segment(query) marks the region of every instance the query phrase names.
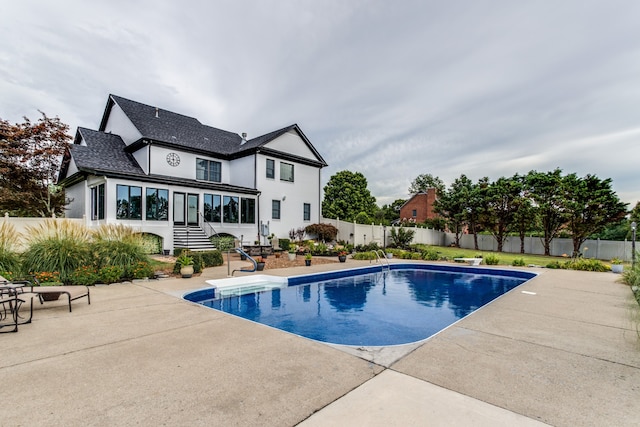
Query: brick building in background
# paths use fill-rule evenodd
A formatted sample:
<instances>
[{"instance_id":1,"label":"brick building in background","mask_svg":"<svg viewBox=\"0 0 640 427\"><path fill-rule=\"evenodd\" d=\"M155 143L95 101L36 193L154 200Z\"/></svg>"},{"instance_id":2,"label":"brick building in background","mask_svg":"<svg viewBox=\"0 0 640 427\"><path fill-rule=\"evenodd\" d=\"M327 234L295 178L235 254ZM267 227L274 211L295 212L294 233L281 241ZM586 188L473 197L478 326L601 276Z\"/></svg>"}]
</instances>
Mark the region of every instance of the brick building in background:
<instances>
[{"instance_id":1,"label":"brick building in background","mask_svg":"<svg viewBox=\"0 0 640 427\"><path fill-rule=\"evenodd\" d=\"M415 194L406 202L400 208L400 221L412 220L416 223L421 223L428 219L433 219L437 217L437 215L434 211L434 203L437 198L437 192L435 188L428 188L426 191Z\"/></svg>"}]
</instances>

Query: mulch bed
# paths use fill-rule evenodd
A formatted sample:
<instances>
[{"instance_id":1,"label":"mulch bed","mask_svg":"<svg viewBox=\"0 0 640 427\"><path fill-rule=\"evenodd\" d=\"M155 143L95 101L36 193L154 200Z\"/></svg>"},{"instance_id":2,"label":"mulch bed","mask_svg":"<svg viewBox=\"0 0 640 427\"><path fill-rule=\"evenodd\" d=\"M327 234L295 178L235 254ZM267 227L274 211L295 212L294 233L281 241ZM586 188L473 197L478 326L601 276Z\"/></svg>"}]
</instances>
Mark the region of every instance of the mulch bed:
<instances>
[{"instance_id":1,"label":"mulch bed","mask_svg":"<svg viewBox=\"0 0 640 427\"><path fill-rule=\"evenodd\" d=\"M295 261L289 261L288 257L286 254L277 259L275 256L268 256L265 260L265 270L270 269L288 268L290 267L305 266L304 256L298 255ZM312 257L312 265L336 263L338 261L337 257L334 259L328 258Z\"/></svg>"}]
</instances>

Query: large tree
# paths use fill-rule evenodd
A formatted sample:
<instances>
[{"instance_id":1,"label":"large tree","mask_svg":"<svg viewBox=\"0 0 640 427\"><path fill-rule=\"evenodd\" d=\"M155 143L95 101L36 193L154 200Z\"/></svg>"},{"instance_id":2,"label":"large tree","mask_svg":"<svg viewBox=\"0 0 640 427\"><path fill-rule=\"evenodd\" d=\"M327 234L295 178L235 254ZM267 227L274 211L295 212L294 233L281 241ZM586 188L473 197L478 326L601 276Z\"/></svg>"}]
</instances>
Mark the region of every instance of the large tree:
<instances>
[{"instance_id":1,"label":"large tree","mask_svg":"<svg viewBox=\"0 0 640 427\"><path fill-rule=\"evenodd\" d=\"M526 187L530 192L530 196L536 213L536 217L539 221L539 227L542 231L543 237L544 255L550 255L550 246L552 241L557 235L560 230L567 222L567 214L564 195L561 189L563 184L562 171L558 168L553 171L544 173L535 171L530 171L525 178L525 183Z\"/></svg>"},{"instance_id":2,"label":"large tree","mask_svg":"<svg viewBox=\"0 0 640 427\"><path fill-rule=\"evenodd\" d=\"M413 195L425 191L429 188L436 188L436 192L438 195L442 194L445 190L445 186L443 181L439 178L427 173L428 174L422 174L416 177L412 182L408 190L409 193Z\"/></svg>"},{"instance_id":3,"label":"large tree","mask_svg":"<svg viewBox=\"0 0 640 427\"><path fill-rule=\"evenodd\" d=\"M60 121L59 117L51 118L41 111L41 116L35 124L25 117L23 123L10 124L7 120L0 119L0 209L13 215L24 216L43 216L60 215L64 213L64 207L68 203L62 190L55 185L63 154L71 138L68 132L69 127Z\"/></svg>"},{"instance_id":4,"label":"large tree","mask_svg":"<svg viewBox=\"0 0 640 427\"><path fill-rule=\"evenodd\" d=\"M564 194L568 215L568 222L567 226L572 235L574 255L580 253L580 247L589 236L603 230L607 225L620 221L627 213L627 204L620 201L618 197L611 187L611 179L600 180L596 175L587 175L583 178L579 178L575 173L564 177Z\"/></svg>"},{"instance_id":5,"label":"large tree","mask_svg":"<svg viewBox=\"0 0 640 427\"><path fill-rule=\"evenodd\" d=\"M449 231L455 234L455 245L460 247L460 237L467 223L467 210L468 204L469 188L471 181L463 174L451 184L450 188L442 192L434 204L434 211L444 218L445 218Z\"/></svg>"},{"instance_id":6,"label":"large tree","mask_svg":"<svg viewBox=\"0 0 640 427\"><path fill-rule=\"evenodd\" d=\"M339 172L332 176L324 188L324 199L322 203L322 215L326 218L338 218L345 221L353 221L362 211L373 218L377 207L375 203L375 199L367 188L367 181L363 174L359 172L351 172L346 170Z\"/></svg>"},{"instance_id":7,"label":"large tree","mask_svg":"<svg viewBox=\"0 0 640 427\"><path fill-rule=\"evenodd\" d=\"M509 178L502 177L489 185L484 192L484 200L485 208L482 217L482 223L486 230L490 231L494 237L497 243L497 251L502 253L504 243L510 231L515 228L515 217L520 204L519 199L522 193L522 179L517 174L513 177Z\"/></svg>"}]
</instances>

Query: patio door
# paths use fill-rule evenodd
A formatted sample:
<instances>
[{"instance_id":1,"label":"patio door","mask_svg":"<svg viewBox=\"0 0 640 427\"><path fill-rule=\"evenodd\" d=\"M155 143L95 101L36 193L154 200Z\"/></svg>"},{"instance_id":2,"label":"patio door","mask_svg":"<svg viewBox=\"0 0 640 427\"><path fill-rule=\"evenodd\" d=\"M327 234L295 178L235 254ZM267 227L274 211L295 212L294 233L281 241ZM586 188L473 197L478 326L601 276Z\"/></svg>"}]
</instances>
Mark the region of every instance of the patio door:
<instances>
[{"instance_id":1,"label":"patio door","mask_svg":"<svg viewBox=\"0 0 640 427\"><path fill-rule=\"evenodd\" d=\"M199 223L198 212L199 196L196 194L187 194L187 219L188 225L198 225Z\"/></svg>"},{"instance_id":2,"label":"patio door","mask_svg":"<svg viewBox=\"0 0 640 427\"><path fill-rule=\"evenodd\" d=\"M185 193L174 192L173 199L173 215L174 225L186 225L185 216L186 208L185 210L186 205L185 200Z\"/></svg>"}]
</instances>

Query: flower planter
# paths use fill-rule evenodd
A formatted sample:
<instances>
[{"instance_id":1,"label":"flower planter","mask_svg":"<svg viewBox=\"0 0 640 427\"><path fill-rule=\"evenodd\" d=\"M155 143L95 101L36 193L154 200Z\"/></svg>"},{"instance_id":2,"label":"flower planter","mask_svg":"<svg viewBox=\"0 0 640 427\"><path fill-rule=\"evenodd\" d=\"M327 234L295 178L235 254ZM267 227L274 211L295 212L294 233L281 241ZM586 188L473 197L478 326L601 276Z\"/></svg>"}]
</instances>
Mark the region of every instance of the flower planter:
<instances>
[{"instance_id":1,"label":"flower planter","mask_svg":"<svg viewBox=\"0 0 640 427\"><path fill-rule=\"evenodd\" d=\"M311 264L311 260L309 259L305 259L305 264L306 266L310 266Z\"/></svg>"},{"instance_id":2,"label":"flower planter","mask_svg":"<svg viewBox=\"0 0 640 427\"><path fill-rule=\"evenodd\" d=\"M340 255L338 256L339 262L343 263L346 262L346 255Z\"/></svg>"},{"instance_id":3,"label":"flower planter","mask_svg":"<svg viewBox=\"0 0 640 427\"><path fill-rule=\"evenodd\" d=\"M263 271L265 266L265 263L263 262L257 262L257 271Z\"/></svg>"},{"instance_id":4,"label":"flower planter","mask_svg":"<svg viewBox=\"0 0 640 427\"><path fill-rule=\"evenodd\" d=\"M44 293L40 294L41 297L43 301L54 301L58 300L61 294L60 292L53 292L51 293Z\"/></svg>"},{"instance_id":5,"label":"flower planter","mask_svg":"<svg viewBox=\"0 0 640 427\"><path fill-rule=\"evenodd\" d=\"M296 259L296 253L292 252L288 252L288 257L289 261L295 261Z\"/></svg>"},{"instance_id":6,"label":"flower planter","mask_svg":"<svg viewBox=\"0 0 640 427\"><path fill-rule=\"evenodd\" d=\"M612 272L617 274L621 274L623 271L623 265L621 264L612 264L611 267Z\"/></svg>"},{"instance_id":7,"label":"flower planter","mask_svg":"<svg viewBox=\"0 0 640 427\"><path fill-rule=\"evenodd\" d=\"M183 266L180 270L180 271L182 278L191 278L194 272L194 269L192 265L190 266Z\"/></svg>"}]
</instances>

